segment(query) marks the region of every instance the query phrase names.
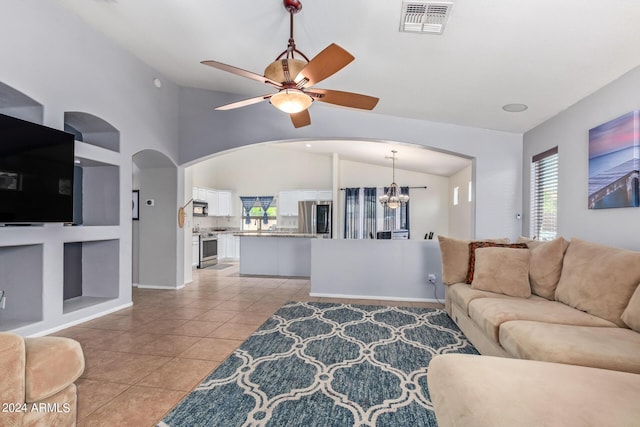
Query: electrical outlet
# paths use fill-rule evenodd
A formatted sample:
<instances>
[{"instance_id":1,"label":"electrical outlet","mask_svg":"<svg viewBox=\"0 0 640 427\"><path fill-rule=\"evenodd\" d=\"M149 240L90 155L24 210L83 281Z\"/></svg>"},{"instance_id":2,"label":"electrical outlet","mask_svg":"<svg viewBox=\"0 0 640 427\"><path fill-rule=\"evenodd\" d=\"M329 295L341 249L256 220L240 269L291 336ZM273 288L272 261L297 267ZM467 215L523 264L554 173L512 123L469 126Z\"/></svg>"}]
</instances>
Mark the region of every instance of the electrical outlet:
<instances>
[{"instance_id":1,"label":"electrical outlet","mask_svg":"<svg viewBox=\"0 0 640 427\"><path fill-rule=\"evenodd\" d=\"M428 281L433 284L436 284L437 278L438 277L434 274L429 274L428 277Z\"/></svg>"}]
</instances>

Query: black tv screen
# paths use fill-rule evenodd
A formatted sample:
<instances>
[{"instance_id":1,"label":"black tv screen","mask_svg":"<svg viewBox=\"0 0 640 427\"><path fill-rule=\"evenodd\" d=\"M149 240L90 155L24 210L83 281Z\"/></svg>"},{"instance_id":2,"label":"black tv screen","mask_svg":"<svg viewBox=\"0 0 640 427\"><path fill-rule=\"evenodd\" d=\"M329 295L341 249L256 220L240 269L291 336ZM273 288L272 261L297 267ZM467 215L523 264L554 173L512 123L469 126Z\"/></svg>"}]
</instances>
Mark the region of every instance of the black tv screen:
<instances>
[{"instance_id":1,"label":"black tv screen","mask_svg":"<svg viewBox=\"0 0 640 427\"><path fill-rule=\"evenodd\" d=\"M15 118L0 113L0 223L7 224L15 223L22 224L57 222L73 222L74 136L69 133Z\"/></svg>"}]
</instances>

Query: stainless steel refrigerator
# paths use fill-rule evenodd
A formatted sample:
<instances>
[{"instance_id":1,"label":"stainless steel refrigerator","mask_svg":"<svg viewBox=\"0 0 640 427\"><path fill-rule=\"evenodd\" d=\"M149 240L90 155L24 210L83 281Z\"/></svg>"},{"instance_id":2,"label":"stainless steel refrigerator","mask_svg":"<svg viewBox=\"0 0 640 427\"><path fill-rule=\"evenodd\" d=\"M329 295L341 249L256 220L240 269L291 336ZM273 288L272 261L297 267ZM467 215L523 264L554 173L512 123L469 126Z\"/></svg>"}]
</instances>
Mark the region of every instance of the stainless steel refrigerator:
<instances>
[{"instance_id":1,"label":"stainless steel refrigerator","mask_svg":"<svg viewBox=\"0 0 640 427\"><path fill-rule=\"evenodd\" d=\"M322 235L327 238L331 238L331 233L332 201L298 201L298 231L301 233Z\"/></svg>"}]
</instances>

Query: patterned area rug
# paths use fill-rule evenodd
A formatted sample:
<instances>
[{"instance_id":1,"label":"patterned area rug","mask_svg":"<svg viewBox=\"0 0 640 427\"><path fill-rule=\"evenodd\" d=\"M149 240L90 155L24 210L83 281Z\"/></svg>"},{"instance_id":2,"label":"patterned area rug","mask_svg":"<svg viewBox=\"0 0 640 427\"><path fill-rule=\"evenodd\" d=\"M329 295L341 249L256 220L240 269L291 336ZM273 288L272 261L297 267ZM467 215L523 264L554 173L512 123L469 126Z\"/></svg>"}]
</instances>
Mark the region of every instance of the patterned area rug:
<instances>
[{"instance_id":1,"label":"patterned area rug","mask_svg":"<svg viewBox=\"0 0 640 427\"><path fill-rule=\"evenodd\" d=\"M436 309L408 308L305 302L292 302L283 306L160 422L157 426L341 426L437 426L427 387L427 368L432 356L443 353L479 354L444 311Z\"/></svg>"}]
</instances>

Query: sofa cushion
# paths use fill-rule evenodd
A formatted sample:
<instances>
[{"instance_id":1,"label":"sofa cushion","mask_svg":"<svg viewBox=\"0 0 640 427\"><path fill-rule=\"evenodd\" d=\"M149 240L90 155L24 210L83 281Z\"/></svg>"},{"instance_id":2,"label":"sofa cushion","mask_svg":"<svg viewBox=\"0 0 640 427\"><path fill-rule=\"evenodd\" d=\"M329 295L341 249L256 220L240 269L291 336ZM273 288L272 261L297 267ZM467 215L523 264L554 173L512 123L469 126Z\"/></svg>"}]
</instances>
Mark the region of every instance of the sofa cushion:
<instances>
[{"instance_id":1,"label":"sofa cushion","mask_svg":"<svg viewBox=\"0 0 640 427\"><path fill-rule=\"evenodd\" d=\"M481 327L491 337L497 342L499 338L499 329L501 324L513 320L528 320L573 325L592 326L615 327L614 323L572 308L559 302L542 299L538 300L515 298L511 299L485 298L480 298L471 301L468 307L469 315L473 321Z\"/></svg>"},{"instance_id":2,"label":"sofa cushion","mask_svg":"<svg viewBox=\"0 0 640 427\"><path fill-rule=\"evenodd\" d=\"M466 280L469 262L469 240L462 240L438 235L438 238L440 247L442 263L442 278L444 285L450 285L456 283L463 282ZM501 243L509 243L509 239L486 239L489 241L493 241Z\"/></svg>"},{"instance_id":3,"label":"sofa cushion","mask_svg":"<svg viewBox=\"0 0 640 427\"><path fill-rule=\"evenodd\" d=\"M470 302L478 298L489 298L512 299L519 300L520 298L497 293L473 289L472 290L471 285L463 283L456 283L446 288L446 298L450 300L454 303L463 308L465 313L468 314L468 306ZM528 299L535 300L545 300L542 298L532 294Z\"/></svg>"},{"instance_id":4,"label":"sofa cushion","mask_svg":"<svg viewBox=\"0 0 640 427\"><path fill-rule=\"evenodd\" d=\"M534 294L549 300L554 300L556 288L561 276L564 255L569 245L568 241L561 237L551 241L541 241L528 239L520 237L517 242L526 243L529 248L531 256L530 261L529 272L531 291Z\"/></svg>"},{"instance_id":5,"label":"sofa cushion","mask_svg":"<svg viewBox=\"0 0 640 427\"><path fill-rule=\"evenodd\" d=\"M499 243L488 241L475 241L469 243L469 263L467 271L466 283L470 285L473 281L475 266L476 250L482 248L496 247L511 248L517 248L522 249L527 248L526 244L522 243L516 243L512 244L508 243Z\"/></svg>"},{"instance_id":6,"label":"sofa cushion","mask_svg":"<svg viewBox=\"0 0 640 427\"><path fill-rule=\"evenodd\" d=\"M640 252L608 247L574 238L568 248L564 257L562 273L556 291L555 299L568 305L615 323L619 326L626 326L621 317L635 289L640 282Z\"/></svg>"},{"instance_id":7,"label":"sofa cushion","mask_svg":"<svg viewBox=\"0 0 640 427\"><path fill-rule=\"evenodd\" d=\"M640 286L638 286L635 291L630 300L621 317L625 324L635 331L640 333Z\"/></svg>"},{"instance_id":8,"label":"sofa cushion","mask_svg":"<svg viewBox=\"0 0 640 427\"><path fill-rule=\"evenodd\" d=\"M544 426L580 427L595 426L635 426L640 418L640 407L636 398L640 395L640 375L607 370L534 361L459 354L435 355L428 368L428 387L439 427L489 427Z\"/></svg>"},{"instance_id":9,"label":"sofa cushion","mask_svg":"<svg viewBox=\"0 0 640 427\"><path fill-rule=\"evenodd\" d=\"M24 398L25 382L24 374L25 364L25 347L23 337L12 333L0 332L0 398L0 402L5 403L13 403L22 402Z\"/></svg>"},{"instance_id":10,"label":"sofa cushion","mask_svg":"<svg viewBox=\"0 0 640 427\"><path fill-rule=\"evenodd\" d=\"M68 338L58 337L41 337L37 338L25 338L26 354L25 383L25 401L30 402L38 401L53 395L66 388L81 376L84 369L84 357L80 344L76 341Z\"/></svg>"},{"instance_id":11,"label":"sofa cushion","mask_svg":"<svg viewBox=\"0 0 640 427\"><path fill-rule=\"evenodd\" d=\"M531 289L529 281L529 262L530 254L528 249L515 249L500 247L487 247L483 248L478 248L475 252L475 269L471 288L487 291L518 297L526 298L531 295Z\"/></svg>"},{"instance_id":12,"label":"sofa cushion","mask_svg":"<svg viewBox=\"0 0 640 427\"><path fill-rule=\"evenodd\" d=\"M624 328L574 326L527 321L512 321L501 324L499 335L500 343L505 350L516 358L536 360L609 369L636 373L640 373L640 333Z\"/></svg>"}]
</instances>

